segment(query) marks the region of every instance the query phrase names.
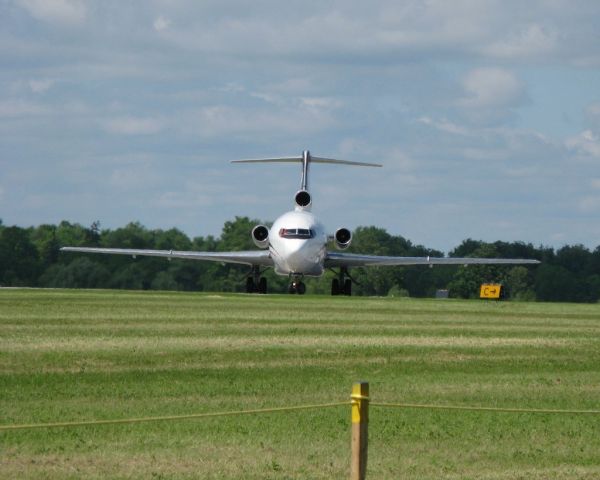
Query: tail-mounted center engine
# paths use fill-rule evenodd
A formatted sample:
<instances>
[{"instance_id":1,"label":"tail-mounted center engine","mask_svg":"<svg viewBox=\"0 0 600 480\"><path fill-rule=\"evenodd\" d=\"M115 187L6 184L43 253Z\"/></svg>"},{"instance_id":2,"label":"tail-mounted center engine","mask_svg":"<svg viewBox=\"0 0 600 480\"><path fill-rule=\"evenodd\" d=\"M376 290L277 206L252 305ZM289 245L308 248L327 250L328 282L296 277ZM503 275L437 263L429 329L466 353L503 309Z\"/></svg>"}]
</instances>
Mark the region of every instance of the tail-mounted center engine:
<instances>
[{"instance_id":1,"label":"tail-mounted center engine","mask_svg":"<svg viewBox=\"0 0 600 480\"><path fill-rule=\"evenodd\" d=\"M255 244L258 248L267 248L269 244L269 231L267 227L263 225L258 225L253 228L251 233L252 239Z\"/></svg>"},{"instance_id":2,"label":"tail-mounted center engine","mask_svg":"<svg viewBox=\"0 0 600 480\"><path fill-rule=\"evenodd\" d=\"M347 249L350 245L352 240L352 234L349 229L343 228L339 228L334 235L334 240L336 248L343 250Z\"/></svg>"},{"instance_id":3,"label":"tail-mounted center engine","mask_svg":"<svg viewBox=\"0 0 600 480\"><path fill-rule=\"evenodd\" d=\"M308 191L304 190L301 190L296 193L295 198L295 202L297 206L303 209L308 209L310 206L312 201L311 196Z\"/></svg>"}]
</instances>

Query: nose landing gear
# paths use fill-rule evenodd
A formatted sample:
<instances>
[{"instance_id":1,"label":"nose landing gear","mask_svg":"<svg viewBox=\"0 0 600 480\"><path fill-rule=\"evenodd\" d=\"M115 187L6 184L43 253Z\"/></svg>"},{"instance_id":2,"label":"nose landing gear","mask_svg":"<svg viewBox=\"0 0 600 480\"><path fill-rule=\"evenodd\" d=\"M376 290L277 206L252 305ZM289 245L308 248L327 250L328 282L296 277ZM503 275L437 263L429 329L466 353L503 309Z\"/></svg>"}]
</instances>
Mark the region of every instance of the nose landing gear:
<instances>
[{"instance_id":1,"label":"nose landing gear","mask_svg":"<svg viewBox=\"0 0 600 480\"><path fill-rule=\"evenodd\" d=\"M290 284L288 288L288 293L293 294L297 294L301 295L305 294L306 290L306 287L304 283L299 279L294 279Z\"/></svg>"}]
</instances>

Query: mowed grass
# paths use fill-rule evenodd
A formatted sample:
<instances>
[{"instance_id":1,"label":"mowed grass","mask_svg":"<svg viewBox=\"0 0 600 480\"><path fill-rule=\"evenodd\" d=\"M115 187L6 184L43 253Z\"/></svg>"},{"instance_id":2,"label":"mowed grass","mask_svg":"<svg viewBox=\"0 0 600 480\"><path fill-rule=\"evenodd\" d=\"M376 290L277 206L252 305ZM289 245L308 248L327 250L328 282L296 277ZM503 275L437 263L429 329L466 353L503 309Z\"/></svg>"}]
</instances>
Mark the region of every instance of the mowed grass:
<instances>
[{"instance_id":1,"label":"mowed grass","mask_svg":"<svg viewBox=\"0 0 600 480\"><path fill-rule=\"evenodd\" d=\"M1 425L173 415L347 401L353 381L369 380L373 401L499 407L600 410L600 305L582 305L398 299L235 295L102 291L0 290L0 421ZM317 479L349 477L350 407L342 406L329 409L180 421L0 432L0 478L98 478ZM381 408L371 407L368 478L600 479L600 416L476 412Z\"/></svg>"}]
</instances>

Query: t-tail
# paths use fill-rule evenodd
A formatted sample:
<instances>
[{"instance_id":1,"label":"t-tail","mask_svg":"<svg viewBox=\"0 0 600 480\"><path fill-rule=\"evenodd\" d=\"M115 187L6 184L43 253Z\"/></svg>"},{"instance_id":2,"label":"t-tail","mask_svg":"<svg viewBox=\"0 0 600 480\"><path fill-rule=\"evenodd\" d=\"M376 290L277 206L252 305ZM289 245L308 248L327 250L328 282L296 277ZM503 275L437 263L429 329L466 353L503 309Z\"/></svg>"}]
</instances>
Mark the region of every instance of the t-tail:
<instances>
[{"instance_id":1,"label":"t-tail","mask_svg":"<svg viewBox=\"0 0 600 480\"><path fill-rule=\"evenodd\" d=\"M234 160L232 163L292 163L297 162L302 164L301 184L300 189L295 196L296 207L304 210L310 209L311 203L311 197L308 191L308 181L309 165L312 163L322 163L346 165L357 166L382 167L380 164L342 160L312 156L308 150L304 150L302 156L282 157L255 159Z\"/></svg>"}]
</instances>

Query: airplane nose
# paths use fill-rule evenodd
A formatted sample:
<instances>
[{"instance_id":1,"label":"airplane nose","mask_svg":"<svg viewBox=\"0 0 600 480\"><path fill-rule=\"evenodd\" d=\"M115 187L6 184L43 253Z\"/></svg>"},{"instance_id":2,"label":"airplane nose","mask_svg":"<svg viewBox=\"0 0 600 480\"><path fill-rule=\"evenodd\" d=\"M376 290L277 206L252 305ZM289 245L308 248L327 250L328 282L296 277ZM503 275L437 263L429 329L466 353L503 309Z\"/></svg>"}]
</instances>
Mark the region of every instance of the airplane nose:
<instances>
[{"instance_id":1,"label":"airplane nose","mask_svg":"<svg viewBox=\"0 0 600 480\"><path fill-rule=\"evenodd\" d=\"M314 260L308 247L308 243L304 240L292 240L286 246L286 258L290 270L293 271L301 272L307 268L307 262L313 262Z\"/></svg>"},{"instance_id":2,"label":"airplane nose","mask_svg":"<svg viewBox=\"0 0 600 480\"><path fill-rule=\"evenodd\" d=\"M294 241L290 241L286 247L288 259L292 260L296 260L300 259L304 257L304 248L307 242L300 240L296 240Z\"/></svg>"}]
</instances>

